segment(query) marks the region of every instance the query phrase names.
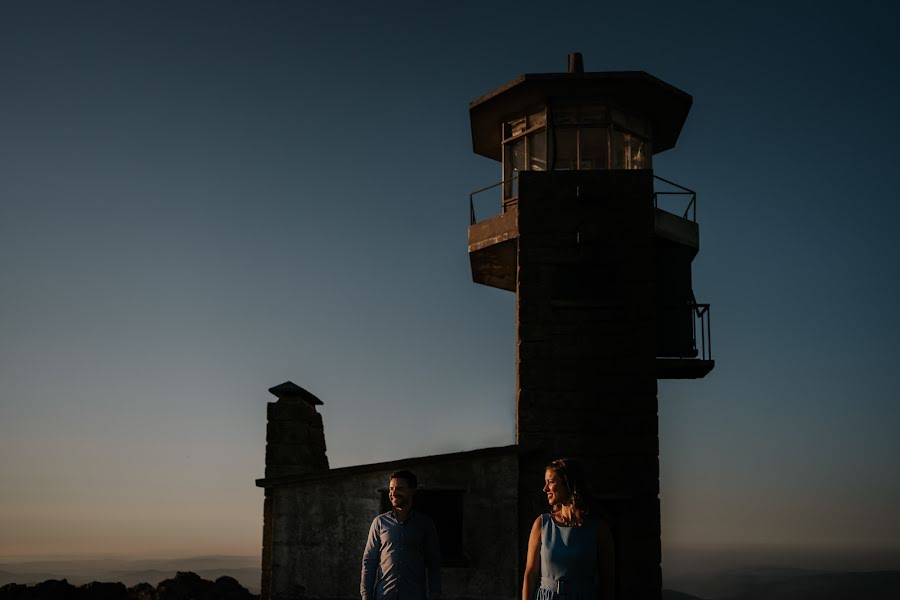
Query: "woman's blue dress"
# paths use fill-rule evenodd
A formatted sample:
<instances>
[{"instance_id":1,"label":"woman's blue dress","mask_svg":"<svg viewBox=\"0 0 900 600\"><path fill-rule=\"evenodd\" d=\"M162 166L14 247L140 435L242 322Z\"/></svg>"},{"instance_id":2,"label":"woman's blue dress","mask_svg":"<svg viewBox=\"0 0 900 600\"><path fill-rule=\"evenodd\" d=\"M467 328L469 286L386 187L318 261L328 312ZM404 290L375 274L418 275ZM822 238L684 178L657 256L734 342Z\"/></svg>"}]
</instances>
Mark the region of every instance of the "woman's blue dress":
<instances>
[{"instance_id":1,"label":"woman's blue dress","mask_svg":"<svg viewBox=\"0 0 900 600\"><path fill-rule=\"evenodd\" d=\"M588 519L582 527L567 527L556 524L548 512L541 515L541 582L535 593L535 600L596 600L599 595L599 578L597 548L598 530L598 519Z\"/></svg>"}]
</instances>

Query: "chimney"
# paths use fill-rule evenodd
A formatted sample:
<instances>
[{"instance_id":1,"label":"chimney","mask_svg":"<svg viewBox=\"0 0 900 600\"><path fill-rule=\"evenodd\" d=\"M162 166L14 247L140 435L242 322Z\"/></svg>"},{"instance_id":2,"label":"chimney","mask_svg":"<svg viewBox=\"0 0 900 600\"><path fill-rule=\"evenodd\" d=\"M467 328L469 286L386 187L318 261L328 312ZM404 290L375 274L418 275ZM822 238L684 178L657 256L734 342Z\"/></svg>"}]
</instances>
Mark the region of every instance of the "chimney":
<instances>
[{"instance_id":1,"label":"chimney","mask_svg":"<svg viewBox=\"0 0 900 600\"><path fill-rule=\"evenodd\" d=\"M584 73L583 58L581 53L577 52L573 53L568 53L568 73L572 74L575 73Z\"/></svg>"},{"instance_id":2,"label":"chimney","mask_svg":"<svg viewBox=\"0 0 900 600\"><path fill-rule=\"evenodd\" d=\"M324 404L316 396L290 381L268 389L278 400L267 404L267 436L265 478L302 474L329 469L327 457L322 416L316 411L316 406Z\"/></svg>"}]
</instances>

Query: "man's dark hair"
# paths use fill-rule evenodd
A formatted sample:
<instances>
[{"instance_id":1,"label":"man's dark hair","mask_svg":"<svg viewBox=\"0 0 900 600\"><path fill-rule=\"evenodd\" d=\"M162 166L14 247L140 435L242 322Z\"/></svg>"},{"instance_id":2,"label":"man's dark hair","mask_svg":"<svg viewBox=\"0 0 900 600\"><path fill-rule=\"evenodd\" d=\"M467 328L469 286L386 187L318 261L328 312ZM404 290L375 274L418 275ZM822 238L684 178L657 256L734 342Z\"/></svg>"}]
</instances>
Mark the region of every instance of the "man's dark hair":
<instances>
[{"instance_id":1,"label":"man's dark hair","mask_svg":"<svg viewBox=\"0 0 900 600\"><path fill-rule=\"evenodd\" d=\"M394 472L390 475L390 479L403 479L407 484L411 488L417 488L417 483L418 483L416 475L412 472L408 470L402 470Z\"/></svg>"}]
</instances>

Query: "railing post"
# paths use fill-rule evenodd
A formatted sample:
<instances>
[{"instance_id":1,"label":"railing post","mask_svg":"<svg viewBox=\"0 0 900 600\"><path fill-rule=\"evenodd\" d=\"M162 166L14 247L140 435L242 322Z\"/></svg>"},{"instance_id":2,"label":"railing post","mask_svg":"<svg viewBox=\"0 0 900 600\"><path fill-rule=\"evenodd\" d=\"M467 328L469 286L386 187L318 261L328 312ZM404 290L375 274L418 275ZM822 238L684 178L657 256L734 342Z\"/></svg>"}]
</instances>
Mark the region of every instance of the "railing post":
<instances>
[{"instance_id":1,"label":"railing post","mask_svg":"<svg viewBox=\"0 0 900 600\"><path fill-rule=\"evenodd\" d=\"M691 316L692 325L693 333L692 331L693 340L693 344L696 351L696 342L697 338L696 333L696 326L697 320L694 314L696 311L696 304L690 305L689 312ZM702 339L703 332L702 327L702 321L701 323L701 341Z\"/></svg>"},{"instance_id":2,"label":"railing post","mask_svg":"<svg viewBox=\"0 0 900 600\"><path fill-rule=\"evenodd\" d=\"M702 313L700 317L701 327L701 359L706 360L706 333L705 322Z\"/></svg>"},{"instance_id":3,"label":"railing post","mask_svg":"<svg viewBox=\"0 0 900 600\"><path fill-rule=\"evenodd\" d=\"M496 187L501 186L501 213L506 212L507 204L507 198L504 197L505 184L516 180L518 177L514 177L509 180L502 180L498 183L492 184L474 191L469 194L470 198L470 224L476 224L476 220L474 204L474 196L483 192L487 191Z\"/></svg>"}]
</instances>

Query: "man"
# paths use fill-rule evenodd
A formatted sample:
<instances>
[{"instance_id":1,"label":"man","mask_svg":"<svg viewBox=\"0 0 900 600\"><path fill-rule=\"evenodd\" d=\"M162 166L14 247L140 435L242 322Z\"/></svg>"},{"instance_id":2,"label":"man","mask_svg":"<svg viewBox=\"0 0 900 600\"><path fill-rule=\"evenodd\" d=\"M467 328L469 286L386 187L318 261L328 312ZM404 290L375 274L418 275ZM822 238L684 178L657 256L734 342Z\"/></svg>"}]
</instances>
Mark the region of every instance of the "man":
<instances>
[{"instance_id":1,"label":"man","mask_svg":"<svg viewBox=\"0 0 900 600\"><path fill-rule=\"evenodd\" d=\"M389 497L392 510L377 516L372 522L362 559L360 590L362 600L438 600L441 592L440 565L441 560L437 534L433 521L427 516L413 511L413 500L417 485L417 477L409 470L402 470L391 474L389 482Z\"/></svg>"}]
</instances>

